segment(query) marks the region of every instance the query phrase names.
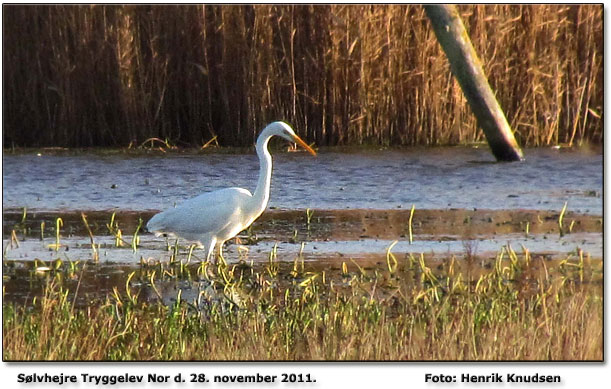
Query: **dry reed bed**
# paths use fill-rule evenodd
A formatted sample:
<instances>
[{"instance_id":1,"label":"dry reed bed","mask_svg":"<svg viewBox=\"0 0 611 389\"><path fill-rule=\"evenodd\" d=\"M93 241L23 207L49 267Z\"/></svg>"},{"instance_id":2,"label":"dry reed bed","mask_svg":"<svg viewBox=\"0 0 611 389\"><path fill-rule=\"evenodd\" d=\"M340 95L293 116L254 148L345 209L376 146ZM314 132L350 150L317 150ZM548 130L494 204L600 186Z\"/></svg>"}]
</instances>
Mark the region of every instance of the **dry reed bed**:
<instances>
[{"instance_id":1,"label":"dry reed bed","mask_svg":"<svg viewBox=\"0 0 611 389\"><path fill-rule=\"evenodd\" d=\"M202 145L216 134L221 145L251 146L259 129L270 120L285 119L310 141L319 145L370 144L435 145L474 142L483 139L420 5L246 5L242 6L190 5L175 6L113 5L4 5L4 140L6 146L128 146L155 136L179 144ZM493 86L521 145L540 145L602 141L603 69L603 5L461 5L459 9Z\"/></svg>"}]
</instances>

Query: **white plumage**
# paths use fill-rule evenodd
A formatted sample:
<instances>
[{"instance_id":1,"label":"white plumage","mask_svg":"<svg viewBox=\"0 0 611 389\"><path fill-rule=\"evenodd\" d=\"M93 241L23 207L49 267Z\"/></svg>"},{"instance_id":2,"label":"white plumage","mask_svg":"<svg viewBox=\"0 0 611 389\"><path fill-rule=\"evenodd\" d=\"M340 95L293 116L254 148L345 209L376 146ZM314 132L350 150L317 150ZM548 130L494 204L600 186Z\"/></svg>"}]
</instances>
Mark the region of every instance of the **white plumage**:
<instances>
[{"instance_id":1,"label":"white plumage","mask_svg":"<svg viewBox=\"0 0 611 389\"><path fill-rule=\"evenodd\" d=\"M222 246L225 241L233 237L246 228L263 213L269 200L272 168L272 160L267 146L271 137L278 136L299 144L312 154L317 155L302 139L298 137L288 124L278 121L267 125L257 139L256 149L260 162L260 175L254 194L245 189L236 187L223 189L202 194L186 201L176 207L157 214L147 222L147 229L159 235L164 234L184 238L188 240L197 242L205 247L207 251L206 259L209 259L215 248L218 248L218 253L222 256Z\"/></svg>"}]
</instances>

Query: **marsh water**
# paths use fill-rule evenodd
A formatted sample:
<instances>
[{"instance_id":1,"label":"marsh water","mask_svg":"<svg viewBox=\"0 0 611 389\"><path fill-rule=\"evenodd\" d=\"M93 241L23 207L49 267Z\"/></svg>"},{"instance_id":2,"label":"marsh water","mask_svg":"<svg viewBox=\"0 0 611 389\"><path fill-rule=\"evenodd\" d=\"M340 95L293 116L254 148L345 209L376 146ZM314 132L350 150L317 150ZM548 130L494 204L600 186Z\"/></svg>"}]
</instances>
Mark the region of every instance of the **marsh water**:
<instances>
[{"instance_id":1,"label":"marsh water","mask_svg":"<svg viewBox=\"0 0 611 389\"><path fill-rule=\"evenodd\" d=\"M591 150L533 149L525 151L526 162L518 163L496 163L487 148L446 148L342 152L322 151L316 158L304 153L275 153L270 208L288 209L391 209L415 206L419 209L435 209L456 208L560 210L566 201L571 211L602 215L602 154ZM56 153L43 151L16 155L5 154L3 158L3 210L26 207L33 210L55 211L86 210L116 210L127 211L160 210L201 193L231 186L243 187L253 191L257 180L259 166L256 154L184 153L158 153L151 155L120 153Z\"/></svg>"},{"instance_id":2,"label":"marsh water","mask_svg":"<svg viewBox=\"0 0 611 389\"><path fill-rule=\"evenodd\" d=\"M369 266L384 266L389 248L399 259L422 255L432 262L451 257L477 256L482 266L502 250L514 250L550 260L583 256L602 259L602 153L588 149L532 149L525 152L526 161L519 163L496 163L487 148L456 147L446 148L394 150L321 151L316 158L304 153L274 153L274 169L269 209L249 230L240 234L240 241L229 240L225 252L228 262L266 263L272 253L278 262L292 263L297 257L315 268L336 267L345 262ZM49 264L55 261L92 261L91 239L80 214L85 213L98 249L100 262L94 273L106 276L91 278L90 289L103 291L123 282L128 271L144 261L168 262L173 259L175 242L143 232L139 233L139 245L131 247L133 233L155 213L200 193L230 186L241 186L253 191L258 175L259 164L255 154L175 152L82 152L41 150L27 153L5 153L3 157L3 233L4 283L8 298L23 299L23 280L31 275L29 263ZM178 260L198 262L202 254L185 244L178 248ZM119 242L108 226L113 215L117 228L121 229L123 242ZM566 209L561 232L559 226L560 213L566 203ZM56 230L57 217L62 219L58 244Z\"/></svg>"}]
</instances>

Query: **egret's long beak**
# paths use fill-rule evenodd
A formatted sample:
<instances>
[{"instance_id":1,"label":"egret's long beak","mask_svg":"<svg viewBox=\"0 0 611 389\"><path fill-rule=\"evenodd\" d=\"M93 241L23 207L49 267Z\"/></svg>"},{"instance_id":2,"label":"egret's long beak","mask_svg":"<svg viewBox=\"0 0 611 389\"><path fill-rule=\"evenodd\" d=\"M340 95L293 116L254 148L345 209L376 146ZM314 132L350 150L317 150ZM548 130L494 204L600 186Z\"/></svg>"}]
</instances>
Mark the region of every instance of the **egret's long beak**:
<instances>
[{"instance_id":1,"label":"egret's long beak","mask_svg":"<svg viewBox=\"0 0 611 389\"><path fill-rule=\"evenodd\" d=\"M315 156L316 156L316 152L307 144L299 137L296 134L294 137L294 141L310 153Z\"/></svg>"}]
</instances>

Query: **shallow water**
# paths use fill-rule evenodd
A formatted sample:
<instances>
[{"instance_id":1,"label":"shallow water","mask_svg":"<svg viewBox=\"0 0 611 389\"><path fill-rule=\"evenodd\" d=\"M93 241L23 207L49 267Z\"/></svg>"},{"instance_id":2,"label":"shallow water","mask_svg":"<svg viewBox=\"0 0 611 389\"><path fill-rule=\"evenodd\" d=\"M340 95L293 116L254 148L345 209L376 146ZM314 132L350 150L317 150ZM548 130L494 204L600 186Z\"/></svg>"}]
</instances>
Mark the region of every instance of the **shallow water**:
<instances>
[{"instance_id":1,"label":"shallow water","mask_svg":"<svg viewBox=\"0 0 611 389\"><path fill-rule=\"evenodd\" d=\"M564 214L564 233L561 237L558 224L559 212L519 210L415 210L412 219L412 243L409 237L410 210L314 210L308 223L305 211L269 210L257 220L249 230L241 233L239 246L231 239L226 245L227 260L234 262L239 259L238 246L248 247L247 260L266 261L276 244L280 260L291 261L300 252L306 260L317 261L325 259L346 257L361 259L385 254L388 247L396 240L395 253L425 253L430 257L462 255L468 246L478 254L495 255L503 245L511 245L515 250L524 247L533 252L561 255L582 250L595 257L602 257L602 217L571 212ZM80 212L29 212L24 222L20 212L8 212L4 214L5 260L70 260L91 258L91 243ZM139 222L149 220L153 212L117 212L113 220L121 230L124 242L121 247L117 247L115 237L109 234L108 224L113 216L109 211L88 212L87 219L96 244L101 246L100 260L121 263L137 263L140 258L154 258L168 261L172 253L166 248L174 244L174 240L143 233L136 251L132 252L131 243ZM62 217L63 224L60 230L61 249L57 251L52 247L56 243L55 220ZM18 241L14 243L11 234L14 229ZM195 258L199 259L202 250L195 250ZM184 252L189 244L180 240ZM183 252L180 259L186 260L187 255Z\"/></svg>"},{"instance_id":2,"label":"shallow water","mask_svg":"<svg viewBox=\"0 0 611 389\"><path fill-rule=\"evenodd\" d=\"M281 251L295 252L306 241L305 255L320 259L336 253L359 257L382 252L395 240L399 241L396 248L405 252L460 253L465 242L477 243L480 251L493 252L508 243L528 245L530 250L564 253L583 249L600 258L602 253L602 155L588 150L536 149L526 151L526 161L521 163L494 163L487 149L449 148L346 152L321 152L316 159L303 153L277 152L270 208L253 226L251 233L258 236L256 250L266 253L279 241ZM145 222L156 212L208 189L212 190L229 185L253 184L258 174L258 162L255 155L221 154L144 154L73 152L47 155L43 153L4 154L3 235L5 242L14 228L22 244L5 252L5 259L50 258L39 238L46 232L47 246L53 240L55 219L61 217L64 223L61 233L75 256L88 239L80 213L85 210L92 230L98 241L112 240L106 226L114 210L124 235L133 234L140 220ZM142 232L144 245L136 255L127 255L128 250L111 250L110 262L131 262L148 255L146 246L158 252L166 243ZM569 204L565 219L573 234L558 238L558 217L564 202ZM413 220L413 243L407 243L411 204L416 207ZM309 225L303 208L315 209ZM21 207L27 207L27 219L22 223ZM264 259L267 254L259 255L253 249L255 260ZM41 231L41 221L46 223L45 231Z\"/></svg>"},{"instance_id":3,"label":"shallow water","mask_svg":"<svg viewBox=\"0 0 611 389\"><path fill-rule=\"evenodd\" d=\"M322 151L316 158L304 153L275 153L270 207L285 209L381 209L408 208L413 204L419 209L463 208L560 210L566 201L570 210L602 216L602 154L588 150L525 149L526 161L521 163L496 163L487 148L442 148L348 152ZM3 210L26 207L32 210L52 211L75 210L161 210L201 193L230 186L244 187L252 191L256 183L259 166L256 154L217 154L175 153L147 155L84 153L59 153L41 151L40 156L35 153L3 155Z\"/></svg>"},{"instance_id":4,"label":"shallow water","mask_svg":"<svg viewBox=\"0 0 611 389\"><path fill-rule=\"evenodd\" d=\"M439 236L418 236L415 242L403 240L373 239L307 241L299 242L266 239L251 245L236 244L231 241L226 244L223 253L227 262L236 263L241 260L264 263L270 258L270 253L275 252L279 261L291 262L296 258L310 262L350 259L384 261L389 248L394 255L401 258L422 253L429 259L449 258L453 256L461 258L471 251L482 258L496 257L504 246L522 254L525 249L534 254L556 259L579 255L580 250L595 258L602 258L602 244L598 234L588 233L574 233L561 238L540 234L526 236L522 234L509 234L496 237L483 237L471 239L451 235ZM92 259L92 250L89 238L75 236L62 239L60 250L54 250L55 240L51 239L44 241L29 239L6 249L5 260L30 261L38 260L49 262L59 259L66 261L87 260ZM152 259L162 261L170 261L173 255L173 240L168 242L163 238L147 237L145 242L134 251L128 244L116 248L113 236L100 236L95 239L96 245L101 245L98 251L100 261L107 263L137 264L142 259ZM189 256L190 246L182 246L179 251L178 259L187 262L189 257L194 263L205 260L204 251L195 249Z\"/></svg>"},{"instance_id":5,"label":"shallow water","mask_svg":"<svg viewBox=\"0 0 611 389\"><path fill-rule=\"evenodd\" d=\"M255 274L268 274L268 269L276 268L277 277L273 277L274 287L293 288L312 275L324 277L338 287L349 285L353 277L367 273L371 275L380 272L388 275L389 263L402 269L401 276L405 283L416 283L421 274L410 266L421 261L435 273L444 278L452 267L473 283L481 276L494 272L498 263L503 268L511 267L511 254L516 255L528 275L522 278L529 283L541 278L557 283L570 278L582 285L600 285L602 281L602 261L595 245L590 244L591 234L575 233L560 239L538 235L527 236L514 234L505 235L502 239L478 239L464 240L447 236L439 242L436 237L427 237L412 244L404 241L394 243L383 239L363 239L348 241L273 242L265 240L249 247L231 243L226 246L225 256L233 273L237 267L249 279ZM104 299L115 290L124 295L127 283L141 302L161 300L165 304L172 304L179 298L197 305L201 294L220 300L228 298L221 285L210 281L202 271L201 254L196 251L191 255L186 247L179 248L177 256L173 258L174 249L159 238L149 239L134 252L130 247L116 248L112 236L95 237L100 256L97 264L89 261L92 251L88 239L77 237L63 239L61 248L57 251L48 248L49 241L26 240L6 252L3 264L4 300L24 304L31 304L36 296L41 297L49 283L60 284L69 291L69 298L79 306L84 306ZM589 253L583 254L580 250L594 249L594 259ZM583 274L579 273L580 263L584 263ZM384 294L385 288L380 288L376 294ZM230 298L235 301L239 296L231 294ZM155 273L158 275L153 284L151 280ZM562 255L553 250L565 251ZM392 247L392 255L386 254Z\"/></svg>"},{"instance_id":6,"label":"shallow water","mask_svg":"<svg viewBox=\"0 0 611 389\"><path fill-rule=\"evenodd\" d=\"M241 243L230 239L225 248L225 258L231 266L242 262L261 267L268 263L271 255L288 273L296 260L315 271L332 270L340 272L341 266L386 269L389 247L400 264L422 255L430 266L450 259L475 258L477 266L483 270L500 252L511 250L544 262L602 258L602 157L601 153L544 149L527 150L525 163L494 163L488 149L464 148L442 148L354 152L320 152L317 158L301 153L276 153L270 207L248 232L240 233ZM36 268L52 268L59 258L64 264L78 261L88 264L87 270L64 280L74 293L79 289L79 305L87 305L87 295L102 298L115 287L121 289L130 273L141 268L141 263L169 263L174 260L196 264L204 258L201 250L195 249L190 255L187 243L181 242L177 258L172 258L174 241L140 231L140 243L135 252L130 245L140 220L146 222L154 213L200 193L229 186L239 186L254 190L259 165L255 155L174 153L150 155L83 153L44 153L4 154L3 158L3 256L5 298L23 304L42 292L49 271L38 272ZM157 284L165 303L170 303L179 291L193 299L210 283L172 279ZM118 248L107 226L114 212L126 244ZM99 263L94 263L91 241L80 215L84 210L99 253ZM145 299L157 299L148 283L136 283ZM55 250L55 221L61 216L60 249ZM567 201L563 235L558 229L560 211ZM415 206L412 223L412 243L409 238L410 207ZM309 223L304 209L313 209ZM22 208L28 209L24 221Z\"/></svg>"},{"instance_id":7,"label":"shallow water","mask_svg":"<svg viewBox=\"0 0 611 389\"><path fill-rule=\"evenodd\" d=\"M488 150L469 148L440 148L398 151L322 152L316 159L301 153L278 153L269 210L240 236L248 242L248 251L229 241L227 247L228 261L236 261L247 251L247 260L263 262L276 247L281 261L291 261L300 253L305 260L314 261L383 257L392 242L398 241L393 251L401 255L425 253L431 258L463 255L468 248L482 255L494 256L506 244L517 250L524 247L531 252L560 257L583 251L597 258L602 257L602 156L593 152L540 149L527 151L524 163L492 163ZM3 220L4 260L28 261L36 259L46 261L92 259L91 243L80 214L85 211L97 245L101 244L100 261L137 264L141 257L168 261L171 255L166 248L174 242L141 231L141 244L135 253L128 247L139 222L146 222L154 213L202 190L255 182L258 164L254 155L210 154L130 155L125 154L75 153L48 155L41 154L4 155ZM128 248L117 248L107 226L114 212ZM57 251L50 248L55 242L55 221L59 216L64 221L60 234L62 247ZM558 224L559 214L564 202L569 203L564 225L565 236L560 236ZM413 242L409 242L410 206L416 206L412 222ZM301 207L314 209L310 222ZM194 260L200 259L201 251L195 250ZM27 209L25 221L20 206ZM183 240L183 260L187 245ZM10 238L14 229L17 242Z\"/></svg>"}]
</instances>

